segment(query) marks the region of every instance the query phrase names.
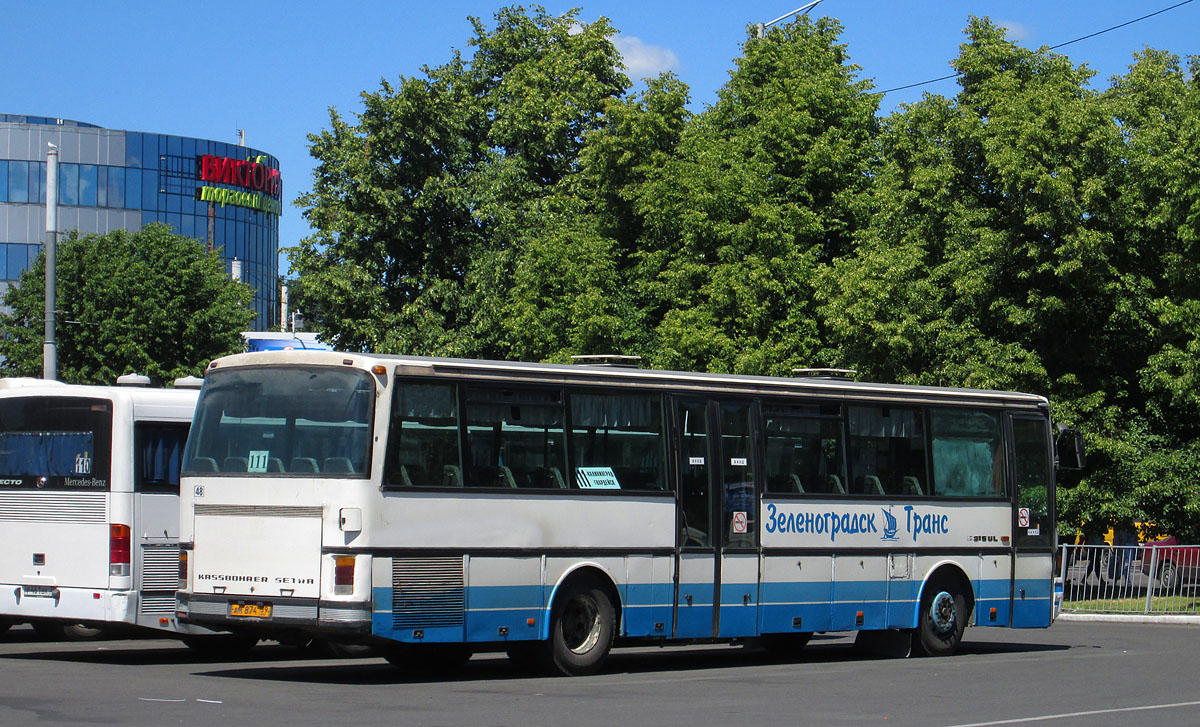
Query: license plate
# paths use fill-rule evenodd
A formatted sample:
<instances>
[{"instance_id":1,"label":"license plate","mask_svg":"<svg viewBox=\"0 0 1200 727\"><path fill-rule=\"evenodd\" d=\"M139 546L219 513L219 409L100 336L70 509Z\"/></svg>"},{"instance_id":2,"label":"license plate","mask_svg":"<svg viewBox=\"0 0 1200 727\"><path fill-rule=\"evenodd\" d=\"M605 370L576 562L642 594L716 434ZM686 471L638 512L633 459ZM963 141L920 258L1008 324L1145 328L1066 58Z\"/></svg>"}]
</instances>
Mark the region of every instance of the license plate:
<instances>
[{"instance_id":1,"label":"license plate","mask_svg":"<svg viewBox=\"0 0 1200 727\"><path fill-rule=\"evenodd\" d=\"M53 598L57 597L57 590L54 586L36 585L25 585L21 589L24 596L28 597L49 598Z\"/></svg>"},{"instance_id":2,"label":"license plate","mask_svg":"<svg viewBox=\"0 0 1200 727\"><path fill-rule=\"evenodd\" d=\"M272 610L272 604L268 603L230 603L230 616L239 617L270 618Z\"/></svg>"}]
</instances>

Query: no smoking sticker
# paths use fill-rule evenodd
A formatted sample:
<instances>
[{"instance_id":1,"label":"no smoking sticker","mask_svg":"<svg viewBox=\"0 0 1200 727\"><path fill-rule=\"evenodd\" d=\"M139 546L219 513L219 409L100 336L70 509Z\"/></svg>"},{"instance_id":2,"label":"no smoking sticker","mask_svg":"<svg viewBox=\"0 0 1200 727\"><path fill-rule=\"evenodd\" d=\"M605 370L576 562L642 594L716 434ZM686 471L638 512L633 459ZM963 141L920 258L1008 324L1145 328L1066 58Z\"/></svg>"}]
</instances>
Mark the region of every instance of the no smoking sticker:
<instances>
[{"instance_id":1,"label":"no smoking sticker","mask_svg":"<svg viewBox=\"0 0 1200 727\"><path fill-rule=\"evenodd\" d=\"M743 534L747 533L747 512L733 512L732 528L732 532L736 534Z\"/></svg>"},{"instance_id":2,"label":"no smoking sticker","mask_svg":"<svg viewBox=\"0 0 1200 727\"><path fill-rule=\"evenodd\" d=\"M1030 523L1030 508L1019 508L1018 515L1018 526L1022 528L1028 528Z\"/></svg>"}]
</instances>

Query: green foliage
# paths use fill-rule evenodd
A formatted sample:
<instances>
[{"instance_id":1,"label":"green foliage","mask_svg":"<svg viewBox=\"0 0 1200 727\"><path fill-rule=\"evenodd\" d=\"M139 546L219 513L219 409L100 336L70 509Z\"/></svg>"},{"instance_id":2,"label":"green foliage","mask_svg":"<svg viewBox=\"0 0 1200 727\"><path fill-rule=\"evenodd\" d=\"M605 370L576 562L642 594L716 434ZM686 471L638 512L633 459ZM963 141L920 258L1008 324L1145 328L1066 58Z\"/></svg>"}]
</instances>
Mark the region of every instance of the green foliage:
<instances>
[{"instance_id":1,"label":"green foliage","mask_svg":"<svg viewBox=\"0 0 1200 727\"><path fill-rule=\"evenodd\" d=\"M230 280L218 255L207 251L198 241L171 233L166 225L152 224L135 233L123 231L80 237L74 232L59 241L56 257L56 334L59 379L70 383L111 384L123 373L142 373L159 385L180 376L200 375L211 358L242 350L241 333L253 318L250 287ZM45 291L45 257L43 253L20 277L18 287L10 288L4 301L12 313L0 316L0 327L6 336L0 340L1 370L5 375L41 377L43 370Z\"/></svg>"},{"instance_id":2,"label":"green foliage","mask_svg":"<svg viewBox=\"0 0 1200 727\"><path fill-rule=\"evenodd\" d=\"M1200 538L1200 155L1200 63L1147 49L1103 92L1089 87L1093 72L1052 51L1021 49L988 20L971 18L956 66L962 87L954 97L929 96L880 120L877 97L838 41L837 21L803 19L748 40L714 106L691 113L686 85L668 73L629 95L607 20L585 25L537 7L501 9L490 27L472 18L474 56L452 55L450 62L363 95L364 110L352 123L332 111L329 128L310 137L317 165L313 191L299 198L316 233L289 252L299 280L294 296L318 329L342 347L440 355L564 361L573 353L640 353L653 367L786 375L795 366L849 366L869 380L1031 391L1050 397L1056 418L1081 427L1092 451L1087 472L1061 475L1058 514L1062 526L1096 532L1148 521L1183 538Z\"/></svg>"},{"instance_id":3,"label":"green foliage","mask_svg":"<svg viewBox=\"0 0 1200 727\"><path fill-rule=\"evenodd\" d=\"M850 249L852 232L862 223L861 198L867 186L877 103L836 40L840 25L825 18L815 23L801 20L763 38L749 37L744 54L716 104L684 128L675 157L652 172L641 195L647 240L668 254L651 260L663 266L642 276L660 284L647 323L657 322L650 353L653 364L667 367L750 373L786 374L792 367L824 363L820 331L814 308L814 280L818 267Z\"/></svg>"},{"instance_id":4,"label":"green foliage","mask_svg":"<svg viewBox=\"0 0 1200 727\"><path fill-rule=\"evenodd\" d=\"M609 38L614 32L604 20L581 26L572 13L555 18L536 5L529 13L519 7L499 11L492 31L473 18L475 55L467 62L456 51L448 64L424 70L425 78L402 78L396 87L384 80L378 93L363 93L364 109L353 126L331 110L331 128L309 138L316 165L314 190L298 199L316 233L289 251L293 270L304 280L302 308L317 319L318 327L341 348L503 357L511 347L499 324L509 318L499 294L513 289L513 277L530 234L541 228L540 213L555 206L545 201L568 176L576 172L586 135L600 126L604 109L629 86Z\"/></svg>"}]
</instances>

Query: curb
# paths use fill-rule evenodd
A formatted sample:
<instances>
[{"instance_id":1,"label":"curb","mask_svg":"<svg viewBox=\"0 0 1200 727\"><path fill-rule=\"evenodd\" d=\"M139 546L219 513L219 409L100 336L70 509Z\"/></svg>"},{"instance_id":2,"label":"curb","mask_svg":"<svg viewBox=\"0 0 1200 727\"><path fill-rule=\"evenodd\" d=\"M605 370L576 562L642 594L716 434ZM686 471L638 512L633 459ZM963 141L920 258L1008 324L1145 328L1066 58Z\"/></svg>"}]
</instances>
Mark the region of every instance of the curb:
<instances>
[{"instance_id":1,"label":"curb","mask_svg":"<svg viewBox=\"0 0 1200 727\"><path fill-rule=\"evenodd\" d=\"M1141 614L1071 613L1060 613L1056 620L1070 622L1091 622L1138 623L1161 624L1200 625L1200 615L1165 615Z\"/></svg>"}]
</instances>

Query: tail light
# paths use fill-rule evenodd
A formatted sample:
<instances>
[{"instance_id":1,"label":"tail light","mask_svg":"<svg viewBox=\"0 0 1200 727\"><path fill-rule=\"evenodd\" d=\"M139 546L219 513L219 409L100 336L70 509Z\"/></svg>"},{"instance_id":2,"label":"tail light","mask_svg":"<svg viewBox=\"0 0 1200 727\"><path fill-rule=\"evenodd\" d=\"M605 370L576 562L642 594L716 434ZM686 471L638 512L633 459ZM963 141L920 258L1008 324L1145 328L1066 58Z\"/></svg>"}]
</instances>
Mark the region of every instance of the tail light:
<instances>
[{"instance_id":1,"label":"tail light","mask_svg":"<svg viewBox=\"0 0 1200 727\"><path fill-rule=\"evenodd\" d=\"M178 572L178 577L179 581L178 590L186 590L188 583L188 551L182 549L179 553Z\"/></svg>"},{"instance_id":2,"label":"tail light","mask_svg":"<svg viewBox=\"0 0 1200 727\"><path fill-rule=\"evenodd\" d=\"M334 559L335 564L334 573L334 595L348 595L353 593L354 587L354 580L355 560L355 556L336 556Z\"/></svg>"},{"instance_id":3,"label":"tail light","mask_svg":"<svg viewBox=\"0 0 1200 727\"><path fill-rule=\"evenodd\" d=\"M119 524L110 524L110 576L129 576L131 571L130 567L131 559L131 531L129 525Z\"/></svg>"}]
</instances>

